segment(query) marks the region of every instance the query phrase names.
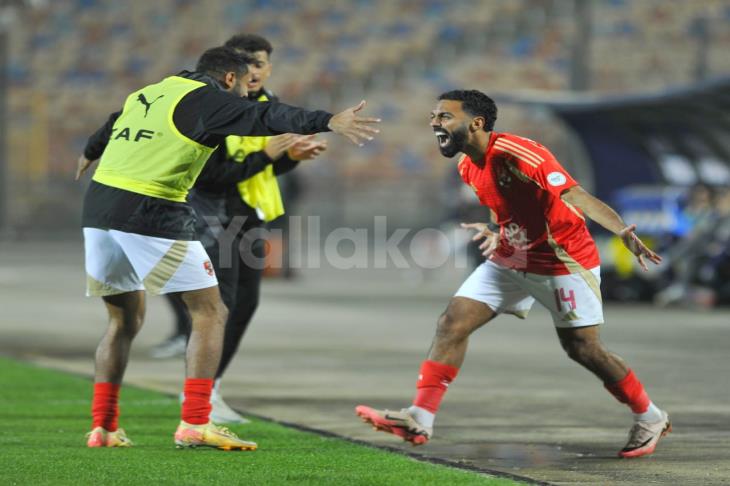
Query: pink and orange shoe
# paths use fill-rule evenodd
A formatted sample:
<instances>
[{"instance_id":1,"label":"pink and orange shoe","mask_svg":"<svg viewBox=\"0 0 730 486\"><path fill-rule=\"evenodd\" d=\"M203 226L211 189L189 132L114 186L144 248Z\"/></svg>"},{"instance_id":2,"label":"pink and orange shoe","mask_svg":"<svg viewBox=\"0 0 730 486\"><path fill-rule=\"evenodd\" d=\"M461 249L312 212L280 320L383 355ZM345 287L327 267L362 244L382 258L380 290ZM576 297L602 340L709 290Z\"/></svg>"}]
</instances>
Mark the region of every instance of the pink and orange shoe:
<instances>
[{"instance_id":1,"label":"pink and orange shoe","mask_svg":"<svg viewBox=\"0 0 730 486\"><path fill-rule=\"evenodd\" d=\"M671 422L667 413L662 410L662 419L656 422L648 422L640 421L635 423L630 430L629 435L629 439L626 445L617 455L622 458L635 458L652 454L655 450L659 440L672 431L672 427Z\"/></svg>"},{"instance_id":2,"label":"pink and orange shoe","mask_svg":"<svg viewBox=\"0 0 730 486\"><path fill-rule=\"evenodd\" d=\"M122 428L112 432L108 431L102 427L96 427L90 432L86 434L87 442L87 446L91 448L106 447L130 447L134 444L127 437L125 432Z\"/></svg>"},{"instance_id":3,"label":"pink and orange shoe","mask_svg":"<svg viewBox=\"0 0 730 486\"><path fill-rule=\"evenodd\" d=\"M387 410L378 410L362 405L358 405L355 409L356 414L366 423L371 424L376 430L390 433L399 437L405 441L410 442L415 446L426 444L432 436L432 428L421 425L409 412L407 407L398 412Z\"/></svg>"},{"instance_id":4,"label":"pink and orange shoe","mask_svg":"<svg viewBox=\"0 0 730 486\"><path fill-rule=\"evenodd\" d=\"M252 451L257 449L257 444L254 442L245 441L239 438L232 432L224 427L219 427L211 422L203 425L197 425L191 424L181 421L174 436L175 443L178 448L212 447L221 450L229 451L233 450Z\"/></svg>"}]
</instances>

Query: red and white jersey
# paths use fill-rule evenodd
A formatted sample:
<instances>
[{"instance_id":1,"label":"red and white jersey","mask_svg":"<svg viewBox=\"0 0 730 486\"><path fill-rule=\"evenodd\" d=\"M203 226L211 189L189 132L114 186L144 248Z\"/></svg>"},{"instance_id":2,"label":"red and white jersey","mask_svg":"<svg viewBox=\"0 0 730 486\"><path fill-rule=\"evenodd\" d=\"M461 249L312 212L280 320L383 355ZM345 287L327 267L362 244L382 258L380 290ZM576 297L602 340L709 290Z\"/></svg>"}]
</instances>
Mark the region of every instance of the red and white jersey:
<instances>
[{"instance_id":1,"label":"red and white jersey","mask_svg":"<svg viewBox=\"0 0 730 486\"><path fill-rule=\"evenodd\" d=\"M484 159L476 163L464 155L457 166L465 183L473 188L482 204L490 208L492 215L492 221L500 225L500 244L490 259L500 265L522 271L544 275L563 275L593 268L600 264L598 250L586 226L582 212L561 199L561 193L578 184L566 171L547 148L534 141L511 134L492 132Z\"/></svg>"}]
</instances>

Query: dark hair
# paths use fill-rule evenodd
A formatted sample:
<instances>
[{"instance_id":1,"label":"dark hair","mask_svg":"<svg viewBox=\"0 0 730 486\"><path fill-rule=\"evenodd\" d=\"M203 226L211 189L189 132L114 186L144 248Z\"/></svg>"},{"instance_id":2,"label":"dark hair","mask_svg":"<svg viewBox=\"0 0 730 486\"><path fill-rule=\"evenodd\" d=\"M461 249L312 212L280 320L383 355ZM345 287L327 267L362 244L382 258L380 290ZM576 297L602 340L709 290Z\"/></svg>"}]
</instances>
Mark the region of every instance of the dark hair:
<instances>
[{"instance_id":1,"label":"dark hair","mask_svg":"<svg viewBox=\"0 0 730 486\"><path fill-rule=\"evenodd\" d=\"M238 76L242 76L248 72L248 64L255 62L255 59L246 54L237 52L236 50L229 47L222 46L209 49L203 53L198 62L196 67L196 71L209 75L214 78L220 80L229 72L235 72Z\"/></svg>"},{"instance_id":2,"label":"dark hair","mask_svg":"<svg viewBox=\"0 0 730 486\"><path fill-rule=\"evenodd\" d=\"M255 34L239 34L233 36L226 41L225 46L250 53L261 51L265 51L269 56L273 53L273 48L270 42L263 37Z\"/></svg>"},{"instance_id":3,"label":"dark hair","mask_svg":"<svg viewBox=\"0 0 730 486\"><path fill-rule=\"evenodd\" d=\"M485 118L484 131L492 131L497 118L497 107L494 101L487 95L477 90L452 90L439 95L438 100L462 101L462 110L473 116L480 116Z\"/></svg>"}]
</instances>

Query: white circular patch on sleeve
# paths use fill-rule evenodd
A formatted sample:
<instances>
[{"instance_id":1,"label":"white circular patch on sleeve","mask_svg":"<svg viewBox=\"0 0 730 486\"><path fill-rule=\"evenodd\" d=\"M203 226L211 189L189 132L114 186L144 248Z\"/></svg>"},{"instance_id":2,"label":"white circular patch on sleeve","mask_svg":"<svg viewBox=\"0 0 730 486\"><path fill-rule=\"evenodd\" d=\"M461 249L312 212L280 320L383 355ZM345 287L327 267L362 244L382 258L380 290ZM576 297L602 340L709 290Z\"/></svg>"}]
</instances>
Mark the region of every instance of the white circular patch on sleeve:
<instances>
[{"instance_id":1,"label":"white circular patch on sleeve","mask_svg":"<svg viewBox=\"0 0 730 486\"><path fill-rule=\"evenodd\" d=\"M557 187L563 185L567 182L566 176L560 172L552 172L547 176L547 180L550 185Z\"/></svg>"}]
</instances>

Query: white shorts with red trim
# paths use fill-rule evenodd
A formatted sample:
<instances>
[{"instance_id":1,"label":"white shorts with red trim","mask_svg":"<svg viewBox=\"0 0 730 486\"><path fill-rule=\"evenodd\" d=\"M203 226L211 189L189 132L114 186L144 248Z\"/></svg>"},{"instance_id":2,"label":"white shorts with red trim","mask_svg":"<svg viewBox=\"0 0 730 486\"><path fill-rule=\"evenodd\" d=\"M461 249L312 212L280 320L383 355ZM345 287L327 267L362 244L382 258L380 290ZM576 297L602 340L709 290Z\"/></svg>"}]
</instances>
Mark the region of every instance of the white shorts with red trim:
<instances>
[{"instance_id":1,"label":"white shorts with red trim","mask_svg":"<svg viewBox=\"0 0 730 486\"><path fill-rule=\"evenodd\" d=\"M582 272L556 276L532 274L507 268L487 260L473 272L456 292L455 297L464 297L484 303L498 314L504 313L513 314L524 319L536 300L550 311L555 326L561 328L581 327L600 324L604 322L602 301L600 291L600 266Z\"/></svg>"},{"instance_id":2,"label":"white shorts with red trim","mask_svg":"<svg viewBox=\"0 0 730 486\"><path fill-rule=\"evenodd\" d=\"M172 240L113 230L105 230L93 228L84 228L85 262L87 277L87 296L107 296L143 289L152 294L162 294L202 289L218 285L213 267L205 250L199 241Z\"/></svg>"}]
</instances>

